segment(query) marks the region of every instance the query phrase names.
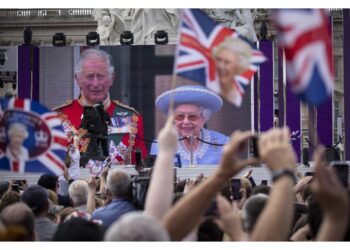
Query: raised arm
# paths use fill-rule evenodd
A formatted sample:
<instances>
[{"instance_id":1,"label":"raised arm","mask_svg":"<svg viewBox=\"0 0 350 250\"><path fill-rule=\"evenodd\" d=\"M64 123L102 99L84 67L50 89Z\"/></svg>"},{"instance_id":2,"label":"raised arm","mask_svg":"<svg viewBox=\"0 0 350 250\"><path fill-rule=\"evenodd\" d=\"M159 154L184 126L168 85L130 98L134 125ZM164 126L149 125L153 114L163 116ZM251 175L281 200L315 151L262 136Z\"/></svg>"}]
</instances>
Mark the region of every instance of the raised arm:
<instances>
[{"instance_id":1,"label":"raised arm","mask_svg":"<svg viewBox=\"0 0 350 250\"><path fill-rule=\"evenodd\" d=\"M319 148L316 153L315 162L315 179L311 187L323 211L323 216L321 225L316 238L317 241L342 241L348 227L349 215L349 200L347 192L340 182L333 169L328 167L326 163L322 160L324 152L324 148Z\"/></svg>"},{"instance_id":2,"label":"raised arm","mask_svg":"<svg viewBox=\"0 0 350 250\"><path fill-rule=\"evenodd\" d=\"M231 137L231 139L227 145L225 145L221 162L217 170L209 177L197 186L190 192L177 202L174 207L172 207L163 220L163 224L173 240L180 240L185 236L198 224L201 217L208 208L213 197L221 190L228 178L230 178L237 173L247 165L255 163L256 159L239 159L238 155L244 148L248 140L254 135L250 132L242 132L236 131Z\"/></svg>"},{"instance_id":3,"label":"raised arm","mask_svg":"<svg viewBox=\"0 0 350 250\"><path fill-rule=\"evenodd\" d=\"M287 174L282 174L279 178L274 181L269 197L268 201L262 213L259 217L256 225L253 230L252 234L250 238L253 241L284 241L288 240L288 234L292 224L293 215L294 209L293 204L294 194L293 190L294 182L292 177ZM268 168L274 173L285 170L294 173L296 166L296 158L293 150L289 142L289 129L285 128L283 129L272 129L261 135L259 142L260 158L266 163Z\"/></svg>"},{"instance_id":4,"label":"raised arm","mask_svg":"<svg viewBox=\"0 0 350 250\"><path fill-rule=\"evenodd\" d=\"M90 177L88 181L88 185L89 191L88 191L87 208L87 212L91 214L96 208L95 198L96 190L96 178L94 177Z\"/></svg>"},{"instance_id":5,"label":"raised arm","mask_svg":"<svg viewBox=\"0 0 350 250\"><path fill-rule=\"evenodd\" d=\"M171 114L168 119L164 127L160 132L158 137L159 147L158 155L155 163L150 184L147 195L146 199L145 208L145 212L161 220L169 209L171 205L173 196L174 176L174 156L176 151L177 141L177 137L175 129L173 123L173 117Z\"/></svg>"},{"instance_id":6,"label":"raised arm","mask_svg":"<svg viewBox=\"0 0 350 250\"><path fill-rule=\"evenodd\" d=\"M230 237L231 241L245 241L248 239L246 234L243 229L241 212L238 207L238 202L234 201L231 205L227 199L220 194L216 197L219 214L220 216L216 221L217 225Z\"/></svg>"}]
</instances>

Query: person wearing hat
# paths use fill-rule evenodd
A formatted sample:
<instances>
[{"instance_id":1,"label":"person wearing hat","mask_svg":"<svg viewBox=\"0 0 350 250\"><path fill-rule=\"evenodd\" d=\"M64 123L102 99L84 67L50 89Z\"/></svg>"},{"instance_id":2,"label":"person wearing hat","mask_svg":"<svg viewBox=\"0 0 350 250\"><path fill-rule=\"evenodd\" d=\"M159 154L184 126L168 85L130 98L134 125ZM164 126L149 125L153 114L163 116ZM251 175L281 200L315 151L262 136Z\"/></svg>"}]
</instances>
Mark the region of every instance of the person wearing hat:
<instances>
[{"instance_id":1,"label":"person wearing hat","mask_svg":"<svg viewBox=\"0 0 350 250\"><path fill-rule=\"evenodd\" d=\"M212 114L220 110L223 104L221 97L204 87L195 85L187 85L178 87L173 90L167 91L157 97L156 102L157 108L164 114L168 114L168 112L171 100L174 96L174 122L179 138L177 152L180 156L182 165L186 166L191 165L191 150L193 154L192 164L205 165L218 164L220 160L223 148L222 146L210 144L226 144L229 139L226 135L204 128L204 124L209 120ZM156 155L158 151L158 143L152 143L150 155Z\"/></svg>"}]
</instances>

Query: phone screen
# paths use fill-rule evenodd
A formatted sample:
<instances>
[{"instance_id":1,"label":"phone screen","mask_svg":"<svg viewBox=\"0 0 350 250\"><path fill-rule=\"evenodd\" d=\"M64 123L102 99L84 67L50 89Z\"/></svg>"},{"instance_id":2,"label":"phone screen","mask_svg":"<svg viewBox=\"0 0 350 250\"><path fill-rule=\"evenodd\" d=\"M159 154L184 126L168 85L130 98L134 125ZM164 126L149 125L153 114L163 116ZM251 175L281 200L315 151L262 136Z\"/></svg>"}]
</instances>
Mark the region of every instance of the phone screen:
<instances>
[{"instance_id":1,"label":"phone screen","mask_svg":"<svg viewBox=\"0 0 350 250\"><path fill-rule=\"evenodd\" d=\"M240 191L241 187L241 180L239 179L231 179L231 185L232 195L234 200L238 200L242 198L242 195Z\"/></svg>"},{"instance_id":2,"label":"phone screen","mask_svg":"<svg viewBox=\"0 0 350 250\"><path fill-rule=\"evenodd\" d=\"M331 165L335 170L339 179L343 185L344 187L348 187L348 181L349 169L349 165L345 162L331 162Z\"/></svg>"}]
</instances>

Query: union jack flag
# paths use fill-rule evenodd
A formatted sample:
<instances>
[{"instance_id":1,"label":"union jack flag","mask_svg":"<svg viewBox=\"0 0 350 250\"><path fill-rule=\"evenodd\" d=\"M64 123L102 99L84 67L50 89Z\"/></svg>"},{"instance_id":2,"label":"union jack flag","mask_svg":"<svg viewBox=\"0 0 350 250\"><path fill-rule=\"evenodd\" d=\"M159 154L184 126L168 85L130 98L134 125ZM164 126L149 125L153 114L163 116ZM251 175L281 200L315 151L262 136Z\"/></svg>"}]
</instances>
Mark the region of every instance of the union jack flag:
<instances>
[{"instance_id":1,"label":"union jack flag","mask_svg":"<svg viewBox=\"0 0 350 250\"><path fill-rule=\"evenodd\" d=\"M64 160L66 156L67 148L67 138L64 132L61 119L57 113L51 111L37 102L26 99L0 99L1 108L3 112L2 117L0 117L0 171L11 171L17 173L48 173L58 176L64 173ZM20 140L20 145L13 145L12 140L16 140L11 137L15 134L21 133L24 135ZM10 132L16 129L16 132Z\"/></svg>"},{"instance_id":2,"label":"union jack flag","mask_svg":"<svg viewBox=\"0 0 350 250\"><path fill-rule=\"evenodd\" d=\"M325 10L321 9L282 9L273 11L273 18L279 31L279 45L285 48L286 64L286 75L292 91L299 96L303 101L316 106L321 104L331 96L333 88L332 57L332 47L330 27L330 20Z\"/></svg>"},{"instance_id":3,"label":"union jack flag","mask_svg":"<svg viewBox=\"0 0 350 250\"><path fill-rule=\"evenodd\" d=\"M227 28L221 25L216 23L202 11L197 9L183 9L179 33L180 35L177 50L175 69L177 74L203 84L208 88L220 94L221 90L218 74L216 68L215 60L212 54L213 49L224 41L228 37L237 38L246 43L252 48L252 54L250 58L250 64L248 69L242 73L235 75L232 80L232 85L239 93L228 100L238 106L242 104L242 98L246 88L249 84L251 78L258 69L259 64L263 63L266 59L262 52L256 50L250 42L238 34L235 30Z\"/></svg>"}]
</instances>

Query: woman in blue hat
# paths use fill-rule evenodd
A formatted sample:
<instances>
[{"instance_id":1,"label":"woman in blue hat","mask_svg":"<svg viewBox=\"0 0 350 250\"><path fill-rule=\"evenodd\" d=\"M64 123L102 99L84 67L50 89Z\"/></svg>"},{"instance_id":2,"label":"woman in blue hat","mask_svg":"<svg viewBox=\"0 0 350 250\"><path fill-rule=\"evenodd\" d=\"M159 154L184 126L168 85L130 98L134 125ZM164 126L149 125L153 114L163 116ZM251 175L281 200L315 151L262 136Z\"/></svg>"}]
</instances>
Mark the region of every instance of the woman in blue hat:
<instances>
[{"instance_id":1,"label":"woman in blue hat","mask_svg":"<svg viewBox=\"0 0 350 250\"><path fill-rule=\"evenodd\" d=\"M195 85L186 85L165 92L156 98L156 107L164 114L168 114L171 97L174 96L174 124L178 133L179 142L178 143L177 152L181 158L182 166L197 165L206 165L217 164L220 162L223 146L213 145L211 144L225 144L230 139L226 135L204 128L204 124L208 121L213 113L218 111L222 108L223 102L220 96L204 87ZM158 143L152 143L150 155L156 155L158 151ZM192 156L192 163L191 160L191 154Z\"/></svg>"}]
</instances>

